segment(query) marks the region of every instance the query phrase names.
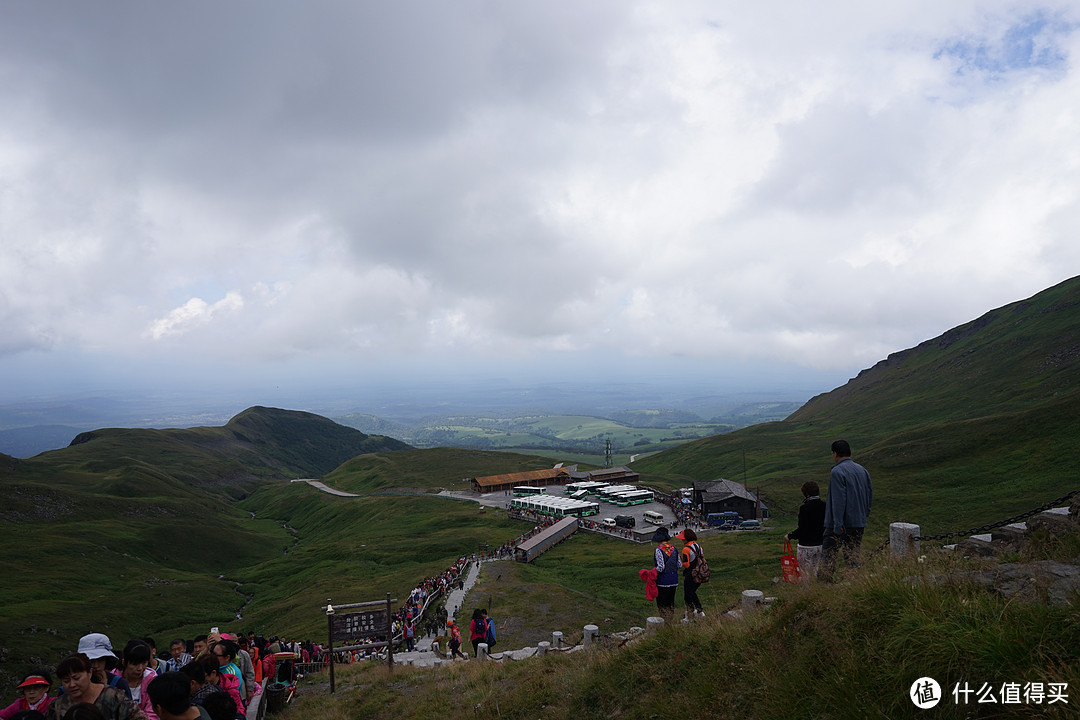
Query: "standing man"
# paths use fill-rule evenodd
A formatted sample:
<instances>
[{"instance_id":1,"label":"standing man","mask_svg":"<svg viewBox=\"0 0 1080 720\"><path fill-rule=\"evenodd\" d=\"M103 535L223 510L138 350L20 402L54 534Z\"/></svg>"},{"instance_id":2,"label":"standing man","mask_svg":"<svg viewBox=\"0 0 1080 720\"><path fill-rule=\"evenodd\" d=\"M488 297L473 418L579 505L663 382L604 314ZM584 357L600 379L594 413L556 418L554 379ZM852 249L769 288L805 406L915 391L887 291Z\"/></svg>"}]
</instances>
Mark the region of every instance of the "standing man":
<instances>
[{"instance_id":1,"label":"standing man","mask_svg":"<svg viewBox=\"0 0 1080 720\"><path fill-rule=\"evenodd\" d=\"M851 449L847 440L836 440L831 447L835 464L832 469L826 503L820 578L828 582L832 581L838 550L843 550L846 564L855 568L859 563L859 553L861 542L872 504L872 488L870 476L866 469L851 459Z\"/></svg>"}]
</instances>

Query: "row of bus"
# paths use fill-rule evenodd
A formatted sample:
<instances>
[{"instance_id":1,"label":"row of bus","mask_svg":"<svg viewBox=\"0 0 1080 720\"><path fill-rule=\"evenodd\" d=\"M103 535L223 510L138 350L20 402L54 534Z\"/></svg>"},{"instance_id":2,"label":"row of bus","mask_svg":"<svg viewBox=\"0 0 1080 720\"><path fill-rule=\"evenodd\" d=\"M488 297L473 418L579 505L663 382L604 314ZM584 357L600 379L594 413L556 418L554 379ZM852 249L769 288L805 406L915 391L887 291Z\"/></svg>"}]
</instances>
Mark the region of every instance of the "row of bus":
<instances>
[{"instance_id":1,"label":"row of bus","mask_svg":"<svg viewBox=\"0 0 1080 720\"><path fill-rule=\"evenodd\" d=\"M599 506L597 502L584 501L571 498L539 494L531 497L516 497L510 501L510 507L514 509L532 511L542 515L557 517L575 516L582 517L599 514Z\"/></svg>"},{"instance_id":2,"label":"row of bus","mask_svg":"<svg viewBox=\"0 0 1080 720\"><path fill-rule=\"evenodd\" d=\"M601 501L621 507L651 503L654 499L653 491L630 485L611 485L591 481L589 482L572 483L565 486L565 495L570 498L584 501L587 496L592 495ZM527 497L541 495L546 495L546 489L541 487L525 486L517 486L513 488L513 497Z\"/></svg>"}]
</instances>

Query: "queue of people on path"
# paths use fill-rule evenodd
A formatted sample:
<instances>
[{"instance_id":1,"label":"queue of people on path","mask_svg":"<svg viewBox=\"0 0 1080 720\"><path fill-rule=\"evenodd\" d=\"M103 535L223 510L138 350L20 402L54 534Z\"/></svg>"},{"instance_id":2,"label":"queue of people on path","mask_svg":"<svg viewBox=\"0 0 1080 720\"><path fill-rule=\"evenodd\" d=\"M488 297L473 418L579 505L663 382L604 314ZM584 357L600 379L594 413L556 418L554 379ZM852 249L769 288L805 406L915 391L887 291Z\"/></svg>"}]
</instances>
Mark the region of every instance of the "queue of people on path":
<instances>
[{"instance_id":1,"label":"queue of people on path","mask_svg":"<svg viewBox=\"0 0 1080 720\"><path fill-rule=\"evenodd\" d=\"M101 633L90 633L80 638L76 651L59 661L55 674L59 682L58 694L52 695L53 677L44 668L27 674L18 685L21 695L14 703L0 711L0 720L96 720L170 720L177 717L206 718L213 720L237 720L245 717L247 705L261 690L262 677L273 677L276 671L276 653L302 649L278 639L220 633L216 631L187 640L178 638L170 642L169 651L158 654L152 638L130 639L117 654L109 637ZM173 676L169 682L157 682L164 674ZM182 685L187 694L177 691L178 684Z\"/></svg>"}]
</instances>

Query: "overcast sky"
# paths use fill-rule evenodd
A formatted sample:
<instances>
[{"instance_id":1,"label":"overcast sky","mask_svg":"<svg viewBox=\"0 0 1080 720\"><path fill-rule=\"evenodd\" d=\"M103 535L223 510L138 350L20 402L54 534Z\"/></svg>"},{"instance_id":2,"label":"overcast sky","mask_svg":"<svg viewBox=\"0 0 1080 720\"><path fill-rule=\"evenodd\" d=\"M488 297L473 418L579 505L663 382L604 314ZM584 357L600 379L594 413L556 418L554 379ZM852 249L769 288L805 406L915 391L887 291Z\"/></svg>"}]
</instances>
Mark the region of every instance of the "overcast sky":
<instances>
[{"instance_id":1,"label":"overcast sky","mask_svg":"<svg viewBox=\"0 0 1080 720\"><path fill-rule=\"evenodd\" d=\"M764 368L780 377L846 378L892 353L1077 274L1080 177L1080 6L1070 1L786 2L355 2L78 2L0 4L0 365L6 396L184 375L252 378L299 377L332 383L349 374L374 383L396 368L453 376L480 367L634 372L638 368Z\"/></svg>"}]
</instances>

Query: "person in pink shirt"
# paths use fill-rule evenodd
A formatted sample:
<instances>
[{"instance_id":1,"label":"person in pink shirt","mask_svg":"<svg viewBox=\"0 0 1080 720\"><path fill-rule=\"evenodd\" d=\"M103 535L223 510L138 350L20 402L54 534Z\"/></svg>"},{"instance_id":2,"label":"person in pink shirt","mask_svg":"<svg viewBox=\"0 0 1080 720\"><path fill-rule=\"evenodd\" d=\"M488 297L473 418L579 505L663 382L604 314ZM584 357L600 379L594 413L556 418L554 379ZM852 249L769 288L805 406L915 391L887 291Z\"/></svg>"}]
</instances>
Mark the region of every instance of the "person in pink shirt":
<instances>
[{"instance_id":1,"label":"person in pink shirt","mask_svg":"<svg viewBox=\"0 0 1080 720\"><path fill-rule=\"evenodd\" d=\"M41 670L37 670L23 677L17 688L22 691L22 696L11 705L0 710L0 719L8 720L17 713L24 710L36 710L45 715L53 699L48 694L51 684L51 678L48 672Z\"/></svg>"},{"instance_id":2,"label":"person in pink shirt","mask_svg":"<svg viewBox=\"0 0 1080 720\"><path fill-rule=\"evenodd\" d=\"M150 682L157 676L156 672L148 667L151 656L151 647L142 640L131 640L125 647L121 655L119 667L114 672L125 680L130 688L132 699L139 708L143 710L149 720L158 720L146 689Z\"/></svg>"}]
</instances>

